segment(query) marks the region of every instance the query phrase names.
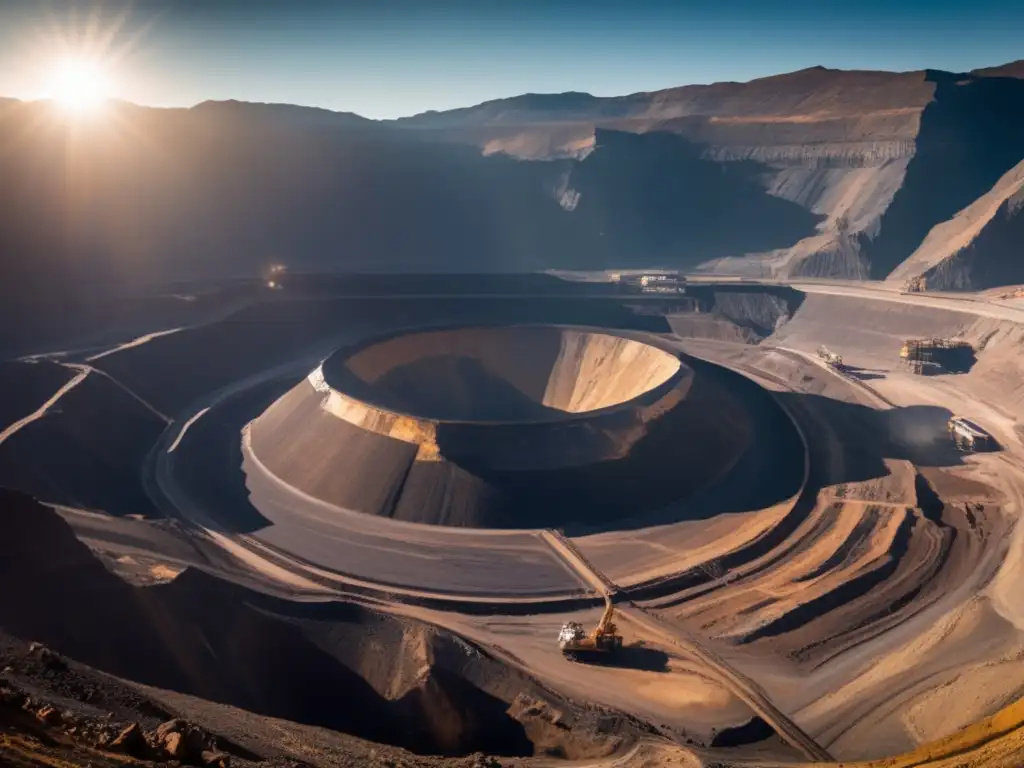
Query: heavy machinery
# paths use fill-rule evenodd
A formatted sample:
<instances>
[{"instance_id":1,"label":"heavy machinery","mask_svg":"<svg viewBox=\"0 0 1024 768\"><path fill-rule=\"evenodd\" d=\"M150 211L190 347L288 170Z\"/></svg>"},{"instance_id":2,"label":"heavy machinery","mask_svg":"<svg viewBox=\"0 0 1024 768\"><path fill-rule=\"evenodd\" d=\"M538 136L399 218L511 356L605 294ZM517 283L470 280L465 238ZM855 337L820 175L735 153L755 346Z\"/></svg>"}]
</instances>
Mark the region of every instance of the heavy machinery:
<instances>
[{"instance_id":1,"label":"heavy machinery","mask_svg":"<svg viewBox=\"0 0 1024 768\"><path fill-rule=\"evenodd\" d=\"M956 373L969 371L975 360L974 348L969 342L957 339L939 338L907 339L900 349L900 358L914 374L925 375L946 372Z\"/></svg>"},{"instance_id":2,"label":"heavy machinery","mask_svg":"<svg viewBox=\"0 0 1024 768\"><path fill-rule=\"evenodd\" d=\"M955 415L949 421L947 426L954 443L958 450L969 452L987 451L996 449L996 443L993 437L985 430L972 421Z\"/></svg>"},{"instance_id":3,"label":"heavy machinery","mask_svg":"<svg viewBox=\"0 0 1024 768\"><path fill-rule=\"evenodd\" d=\"M832 352L826 347L822 345L817 348L817 356L824 361L827 365L836 370L841 371L843 367L843 360L842 356Z\"/></svg>"},{"instance_id":4,"label":"heavy machinery","mask_svg":"<svg viewBox=\"0 0 1024 768\"><path fill-rule=\"evenodd\" d=\"M575 660L589 660L602 658L622 648L623 638L617 631L617 627L613 620L614 608L610 598L605 597L606 607L598 624L592 632L588 634L582 624L575 622L568 622L563 625L558 637L559 648L566 657Z\"/></svg>"},{"instance_id":5,"label":"heavy machinery","mask_svg":"<svg viewBox=\"0 0 1024 768\"><path fill-rule=\"evenodd\" d=\"M264 270L264 279L268 288L272 290L279 290L282 286L282 280L288 268L282 264L273 264Z\"/></svg>"},{"instance_id":6,"label":"heavy machinery","mask_svg":"<svg viewBox=\"0 0 1024 768\"><path fill-rule=\"evenodd\" d=\"M927 285L927 281L924 275L909 278L904 284L903 291L907 293L914 293L926 291Z\"/></svg>"},{"instance_id":7,"label":"heavy machinery","mask_svg":"<svg viewBox=\"0 0 1024 768\"><path fill-rule=\"evenodd\" d=\"M614 273L610 275L612 282L621 286L627 291L631 292L669 294L686 294L687 281L686 277L679 273Z\"/></svg>"}]
</instances>

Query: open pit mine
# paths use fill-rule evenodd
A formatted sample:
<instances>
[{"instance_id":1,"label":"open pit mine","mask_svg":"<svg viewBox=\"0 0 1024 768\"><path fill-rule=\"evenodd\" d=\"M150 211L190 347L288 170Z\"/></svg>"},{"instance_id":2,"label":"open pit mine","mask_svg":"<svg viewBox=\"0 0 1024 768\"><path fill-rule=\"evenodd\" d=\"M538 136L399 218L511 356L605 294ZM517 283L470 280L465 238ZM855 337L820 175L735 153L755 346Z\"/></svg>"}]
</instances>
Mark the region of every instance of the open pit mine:
<instances>
[{"instance_id":1,"label":"open pit mine","mask_svg":"<svg viewBox=\"0 0 1024 768\"><path fill-rule=\"evenodd\" d=\"M179 329L10 360L0 369L6 394L0 448L4 535L0 602L4 728L30 728L80 753L192 764L320 764L585 765L1016 765L1023 745L1024 615L1019 589L1024 541L1016 524L1024 494L1019 408L1024 311L1016 298L910 293L865 283L777 283L693 278L676 292L625 293L598 273L575 278L465 279L455 293L439 295L424 277L377 279L292 275L223 295ZM960 349L952 363L922 373L907 349ZM174 757L186 737L196 748Z\"/></svg>"},{"instance_id":2,"label":"open pit mine","mask_svg":"<svg viewBox=\"0 0 1024 768\"><path fill-rule=\"evenodd\" d=\"M1024 71L1019 63L973 72L845 72L818 67L769 78L607 98L535 94L390 121L281 105L208 102L186 110L110 104L108 120L56 126L44 103L0 100L0 174L0 609L0 765L177 768L497 768L718 768L800 766L859 768L1021 768L1024 764L1024 267Z\"/></svg>"}]
</instances>

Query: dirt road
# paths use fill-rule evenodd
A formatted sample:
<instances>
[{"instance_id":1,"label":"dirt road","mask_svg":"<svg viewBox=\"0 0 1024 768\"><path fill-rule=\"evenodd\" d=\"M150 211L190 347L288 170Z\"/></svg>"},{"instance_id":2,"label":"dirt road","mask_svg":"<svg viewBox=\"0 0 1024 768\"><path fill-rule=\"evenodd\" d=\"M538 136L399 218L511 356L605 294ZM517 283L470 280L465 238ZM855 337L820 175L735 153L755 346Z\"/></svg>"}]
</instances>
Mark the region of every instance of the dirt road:
<instances>
[{"instance_id":1,"label":"dirt road","mask_svg":"<svg viewBox=\"0 0 1024 768\"><path fill-rule=\"evenodd\" d=\"M660 618L630 602L625 602L618 605L619 614L642 626L649 632L703 663L732 693L746 703L788 743L800 750L811 760L830 761L831 756L787 716L771 703L766 693L750 679L730 666L720 657L709 650L683 629L670 621ZM609 580L592 566L572 543L557 531L544 531L545 539L559 556L564 558L569 566L608 600L614 601L617 590Z\"/></svg>"}]
</instances>

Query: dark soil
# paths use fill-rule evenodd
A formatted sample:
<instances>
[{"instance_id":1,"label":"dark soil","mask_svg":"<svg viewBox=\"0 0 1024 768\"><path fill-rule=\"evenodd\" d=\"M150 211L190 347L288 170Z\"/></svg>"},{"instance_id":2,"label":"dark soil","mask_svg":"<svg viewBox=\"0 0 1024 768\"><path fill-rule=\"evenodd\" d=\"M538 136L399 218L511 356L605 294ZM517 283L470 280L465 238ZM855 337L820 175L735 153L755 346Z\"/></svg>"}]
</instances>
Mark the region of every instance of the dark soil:
<instances>
[{"instance_id":1,"label":"dark soil","mask_svg":"<svg viewBox=\"0 0 1024 768\"><path fill-rule=\"evenodd\" d=\"M237 707L254 713L329 729L425 754L464 755L480 751L515 756L533 755L536 747L523 723L508 714L509 705L520 693L550 699L535 683L465 642L423 624L402 621L349 604L304 605L267 597L189 569L168 585L134 588L106 570L54 512L18 494L0 493L0 580L24 586L0 592L0 626L17 637L39 641L58 653L119 677ZM138 711L142 701L125 690L105 688L60 659L20 661L9 645L3 652L33 679L47 682L54 695L98 710ZM639 729L632 725L613 734L591 731L572 704L555 700L568 726L561 746L570 753L606 754Z\"/></svg>"}]
</instances>

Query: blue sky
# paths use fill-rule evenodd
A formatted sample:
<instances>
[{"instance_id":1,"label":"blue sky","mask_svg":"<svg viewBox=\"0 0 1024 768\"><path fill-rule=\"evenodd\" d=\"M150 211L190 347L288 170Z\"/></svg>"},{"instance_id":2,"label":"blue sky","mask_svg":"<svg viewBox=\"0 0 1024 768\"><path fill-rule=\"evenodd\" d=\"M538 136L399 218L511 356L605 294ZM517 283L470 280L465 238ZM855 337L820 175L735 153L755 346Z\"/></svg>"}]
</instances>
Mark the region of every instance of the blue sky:
<instances>
[{"instance_id":1,"label":"blue sky","mask_svg":"<svg viewBox=\"0 0 1024 768\"><path fill-rule=\"evenodd\" d=\"M820 64L830 67L907 70L927 67L960 71L1024 58L1024 1L980 0L973 2L834 2L830 0L626 2L546 0L275 0L0 0L0 95L38 98L49 68L61 49L97 48L107 60L115 96L143 104L175 106L226 98L314 105L384 118L455 107L525 92L587 91L602 96L695 83L749 79Z\"/></svg>"}]
</instances>

